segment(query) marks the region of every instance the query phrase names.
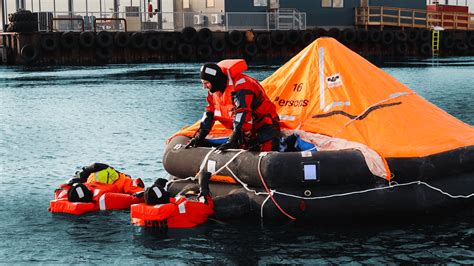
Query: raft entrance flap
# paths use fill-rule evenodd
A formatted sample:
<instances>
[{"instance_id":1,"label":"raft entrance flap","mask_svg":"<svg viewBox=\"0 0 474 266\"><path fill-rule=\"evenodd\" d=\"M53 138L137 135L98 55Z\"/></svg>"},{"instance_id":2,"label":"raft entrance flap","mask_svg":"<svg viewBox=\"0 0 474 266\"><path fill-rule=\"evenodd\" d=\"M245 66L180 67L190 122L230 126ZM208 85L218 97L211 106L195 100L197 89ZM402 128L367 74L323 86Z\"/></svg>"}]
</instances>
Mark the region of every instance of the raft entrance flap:
<instances>
[{"instance_id":1,"label":"raft entrance flap","mask_svg":"<svg viewBox=\"0 0 474 266\"><path fill-rule=\"evenodd\" d=\"M318 182L319 180L319 161L315 161L317 162L307 162L303 163L303 171L304 173L302 182Z\"/></svg>"}]
</instances>

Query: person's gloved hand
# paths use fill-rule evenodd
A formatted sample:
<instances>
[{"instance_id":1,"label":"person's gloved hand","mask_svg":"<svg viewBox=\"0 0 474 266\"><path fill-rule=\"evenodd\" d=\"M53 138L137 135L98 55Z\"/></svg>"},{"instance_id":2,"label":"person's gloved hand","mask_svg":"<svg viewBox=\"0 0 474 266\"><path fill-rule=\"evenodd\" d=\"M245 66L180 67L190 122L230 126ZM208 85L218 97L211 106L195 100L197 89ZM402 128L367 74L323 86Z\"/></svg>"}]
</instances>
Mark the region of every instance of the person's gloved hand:
<instances>
[{"instance_id":1,"label":"person's gloved hand","mask_svg":"<svg viewBox=\"0 0 474 266\"><path fill-rule=\"evenodd\" d=\"M185 149L192 147L193 147L193 148L202 146L204 141L204 138L203 138L199 136L192 138L189 142L185 147Z\"/></svg>"},{"instance_id":2,"label":"person's gloved hand","mask_svg":"<svg viewBox=\"0 0 474 266\"><path fill-rule=\"evenodd\" d=\"M77 177L73 177L69 179L68 179L66 183L68 185L72 185L76 183L82 183L81 179Z\"/></svg>"},{"instance_id":3,"label":"person's gloved hand","mask_svg":"<svg viewBox=\"0 0 474 266\"><path fill-rule=\"evenodd\" d=\"M144 195L144 191L139 191L141 192L137 192L133 194L132 195L132 196L138 198L142 198Z\"/></svg>"},{"instance_id":4,"label":"person's gloved hand","mask_svg":"<svg viewBox=\"0 0 474 266\"><path fill-rule=\"evenodd\" d=\"M217 147L217 150L222 151L224 151L228 149L233 149L237 148L237 143L233 141L229 141Z\"/></svg>"}]
</instances>

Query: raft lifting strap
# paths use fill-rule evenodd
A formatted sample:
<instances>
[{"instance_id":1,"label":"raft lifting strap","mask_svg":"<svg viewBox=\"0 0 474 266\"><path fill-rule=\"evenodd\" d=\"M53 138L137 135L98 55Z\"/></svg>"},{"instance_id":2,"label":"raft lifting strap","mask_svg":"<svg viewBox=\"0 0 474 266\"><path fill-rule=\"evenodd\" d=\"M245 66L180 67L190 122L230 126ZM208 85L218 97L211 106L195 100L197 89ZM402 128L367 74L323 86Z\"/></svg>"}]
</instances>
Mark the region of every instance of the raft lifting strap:
<instances>
[{"instance_id":1,"label":"raft lifting strap","mask_svg":"<svg viewBox=\"0 0 474 266\"><path fill-rule=\"evenodd\" d=\"M261 195L268 195L261 205L261 219L264 219L263 213L264 207L268 200L271 199L279 210L283 214L292 220L297 220L282 209L273 197L274 194L304 200L317 200L348 196L372 192L380 190L392 189L396 187L400 187L414 185L423 185L448 197L455 199L467 199L473 197L474 193L467 195L453 195L429 184L423 181L414 181L406 183L398 183L395 181L389 181L388 185L380 187L363 190L344 193L340 193L331 195L310 197L305 197L282 192L273 189L269 189L266 184L260 169L262 158L268 154L267 152L260 152L258 164L258 174L267 192L258 192L254 189L250 189L247 184L237 177L233 171L227 166L241 154L248 151L247 150L235 149L231 149L228 151L238 151L229 161L220 168L211 174L212 175L218 174L220 172L224 169L228 170L236 181L241 184L244 189L258 196ZM214 152L215 148L211 148L204 158L199 170L203 170L205 163L208 159L211 153ZM190 180L195 181L197 177L187 177L189 178L168 181L165 187L167 189L169 184L176 182Z\"/></svg>"}]
</instances>

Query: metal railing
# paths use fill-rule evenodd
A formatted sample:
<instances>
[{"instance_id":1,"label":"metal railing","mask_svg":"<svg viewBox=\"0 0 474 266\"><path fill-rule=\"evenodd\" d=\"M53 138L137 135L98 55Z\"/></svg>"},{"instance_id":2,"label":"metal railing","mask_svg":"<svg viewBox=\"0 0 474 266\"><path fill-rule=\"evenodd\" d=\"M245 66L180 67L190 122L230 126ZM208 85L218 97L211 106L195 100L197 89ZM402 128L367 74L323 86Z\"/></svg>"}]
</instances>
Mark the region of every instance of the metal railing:
<instances>
[{"instance_id":1,"label":"metal railing","mask_svg":"<svg viewBox=\"0 0 474 266\"><path fill-rule=\"evenodd\" d=\"M208 28L214 31L249 30L281 30L296 29L301 30L306 29L306 13L300 12L294 12L290 14L280 14L273 12L211 12L207 13L187 12L93 12L76 12L72 13L62 12L41 12L39 24L44 26L39 27L39 31L78 31L82 30L91 31L95 30L98 31L104 30L117 31L125 30L132 31L180 31L186 27L193 27L198 30L202 28ZM54 27L51 21L58 20L69 20L78 21L82 20L83 28L77 23L65 22L56 21Z\"/></svg>"},{"instance_id":2,"label":"metal railing","mask_svg":"<svg viewBox=\"0 0 474 266\"><path fill-rule=\"evenodd\" d=\"M360 7L355 9L355 24L358 26L380 26L381 30L385 26L424 28L432 28L438 26L443 27L444 29L467 30L474 30L474 14L463 13L459 12L430 11L419 9L397 8L378 6L373 6L369 7Z\"/></svg>"}]
</instances>

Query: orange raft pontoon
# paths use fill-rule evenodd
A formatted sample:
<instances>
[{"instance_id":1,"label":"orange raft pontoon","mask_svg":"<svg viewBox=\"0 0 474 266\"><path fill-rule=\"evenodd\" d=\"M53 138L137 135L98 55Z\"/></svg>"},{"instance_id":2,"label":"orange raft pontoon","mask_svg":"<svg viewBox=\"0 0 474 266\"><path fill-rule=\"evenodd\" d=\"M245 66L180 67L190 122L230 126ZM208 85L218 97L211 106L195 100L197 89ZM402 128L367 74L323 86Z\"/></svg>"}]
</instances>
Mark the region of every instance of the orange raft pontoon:
<instances>
[{"instance_id":1,"label":"orange raft pontoon","mask_svg":"<svg viewBox=\"0 0 474 266\"><path fill-rule=\"evenodd\" d=\"M184 149L184 145L199 127L199 121L175 134L170 140L165 151L163 162L166 170L175 178L169 188L173 194L193 182L182 180L195 175L201 168L215 174L214 179L225 180L226 184L217 182L211 183L211 190L216 199L216 217L231 217L252 214L265 217L311 218L325 216L351 215L436 210L442 210L446 207L473 202L474 186L474 128L460 121L427 101L413 91L332 38L319 38L262 82L267 94L277 107L283 136L297 135L301 140L312 144L315 148L305 151L260 153L236 150L217 153L209 148ZM209 140L224 138L230 135L230 131L217 122L208 136ZM218 64L232 69L232 63L239 60L225 60ZM228 75L232 81L231 70Z\"/></svg>"}]
</instances>

